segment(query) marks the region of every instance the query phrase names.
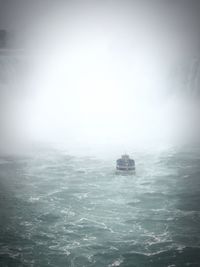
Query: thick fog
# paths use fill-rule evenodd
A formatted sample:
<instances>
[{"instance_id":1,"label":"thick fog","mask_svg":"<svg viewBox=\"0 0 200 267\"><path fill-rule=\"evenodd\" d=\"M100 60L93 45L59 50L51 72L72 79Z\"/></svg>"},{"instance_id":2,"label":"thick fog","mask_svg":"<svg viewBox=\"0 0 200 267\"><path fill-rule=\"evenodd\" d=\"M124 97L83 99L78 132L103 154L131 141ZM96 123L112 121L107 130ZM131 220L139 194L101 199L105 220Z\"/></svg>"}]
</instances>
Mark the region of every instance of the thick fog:
<instances>
[{"instance_id":1,"label":"thick fog","mask_svg":"<svg viewBox=\"0 0 200 267\"><path fill-rule=\"evenodd\" d=\"M199 2L191 1L83 1L78 2L70 1L31 1L1 1L1 28L6 29L8 33L8 47L0 50L1 64L0 90L1 102L1 149L28 146L32 144L57 144L72 148L104 148L109 151L117 147L124 151L134 147L141 148L149 145L162 146L198 141L199 131L199 88L200 84L199 75Z\"/></svg>"}]
</instances>

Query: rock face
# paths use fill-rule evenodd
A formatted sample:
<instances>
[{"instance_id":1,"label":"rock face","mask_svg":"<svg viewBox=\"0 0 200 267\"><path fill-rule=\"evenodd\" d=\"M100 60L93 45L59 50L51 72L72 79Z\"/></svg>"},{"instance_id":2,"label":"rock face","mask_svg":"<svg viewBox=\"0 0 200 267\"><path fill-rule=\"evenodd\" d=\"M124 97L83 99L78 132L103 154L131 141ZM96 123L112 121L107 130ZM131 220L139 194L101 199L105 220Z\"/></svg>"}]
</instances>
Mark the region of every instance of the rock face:
<instances>
[{"instance_id":1,"label":"rock face","mask_svg":"<svg viewBox=\"0 0 200 267\"><path fill-rule=\"evenodd\" d=\"M0 30L0 48L6 48L6 47L7 39L6 41L7 37L7 33L6 30Z\"/></svg>"},{"instance_id":2,"label":"rock face","mask_svg":"<svg viewBox=\"0 0 200 267\"><path fill-rule=\"evenodd\" d=\"M175 72L173 76L171 78L173 83L174 81L175 83L175 88L174 92L180 96L191 97L200 97L200 58L196 57L192 59L191 59L177 67Z\"/></svg>"},{"instance_id":3,"label":"rock face","mask_svg":"<svg viewBox=\"0 0 200 267\"><path fill-rule=\"evenodd\" d=\"M5 150L4 147L12 146L11 145L22 135L17 132L21 132L23 122L22 115L22 109L24 104L24 100L27 96L25 82L26 69L28 69L26 66L26 60L22 54L17 51L9 49L0 49L0 129L1 127L0 136L0 151Z\"/></svg>"}]
</instances>

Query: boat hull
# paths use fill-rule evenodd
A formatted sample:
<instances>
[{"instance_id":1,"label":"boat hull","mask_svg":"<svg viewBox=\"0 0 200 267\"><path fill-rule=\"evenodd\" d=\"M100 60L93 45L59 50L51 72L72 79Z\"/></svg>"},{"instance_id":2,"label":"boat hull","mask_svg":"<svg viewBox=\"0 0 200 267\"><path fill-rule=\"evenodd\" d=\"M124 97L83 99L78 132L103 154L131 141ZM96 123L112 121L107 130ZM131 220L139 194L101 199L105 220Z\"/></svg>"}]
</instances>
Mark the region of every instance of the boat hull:
<instances>
[{"instance_id":1,"label":"boat hull","mask_svg":"<svg viewBox=\"0 0 200 267\"><path fill-rule=\"evenodd\" d=\"M135 175L136 173L135 169L133 170L121 170L117 169L115 172L116 175L122 175L126 176L131 175Z\"/></svg>"},{"instance_id":2,"label":"boat hull","mask_svg":"<svg viewBox=\"0 0 200 267\"><path fill-rule=\"evenodd\" d=\"M127 174L129 175L133 173L135 173L135 161L132 159L126 154L125 154L120 157L122 158L119 158L116 162L116 173L123 174L127 175Z\"/></svg>"}]
</instances>

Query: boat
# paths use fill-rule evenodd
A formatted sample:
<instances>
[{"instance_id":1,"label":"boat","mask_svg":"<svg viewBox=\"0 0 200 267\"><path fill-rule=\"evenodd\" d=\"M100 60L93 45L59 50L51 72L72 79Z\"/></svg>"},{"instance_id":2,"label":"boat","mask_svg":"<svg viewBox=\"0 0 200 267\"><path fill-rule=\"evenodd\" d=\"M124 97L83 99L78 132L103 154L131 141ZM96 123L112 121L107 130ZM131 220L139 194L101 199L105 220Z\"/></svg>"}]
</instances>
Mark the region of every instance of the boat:
<instances>
[{"instance_id":1,"label":"boat","mask_svg":"<svg viewBox=\"0 0 200 267\"><path fill-rule=\"evenodd\" d=\"M116 163L116 167L117 173L131 173L135 171L135 161L128 156L130 155L125 154L120 157L122 158L117 159Z\"/></svg>"}]
</instances>

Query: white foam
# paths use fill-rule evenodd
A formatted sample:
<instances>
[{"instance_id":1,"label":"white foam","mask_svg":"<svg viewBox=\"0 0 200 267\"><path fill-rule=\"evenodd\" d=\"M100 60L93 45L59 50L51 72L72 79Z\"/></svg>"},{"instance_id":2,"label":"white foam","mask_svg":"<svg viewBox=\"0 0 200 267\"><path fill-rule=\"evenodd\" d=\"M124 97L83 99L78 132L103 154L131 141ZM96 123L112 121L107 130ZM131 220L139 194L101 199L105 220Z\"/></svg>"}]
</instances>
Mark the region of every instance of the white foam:
<instances>
[{"instance_id":1,"label":"white foam","mask_svg":"<svg viewBox=\"0 0 200 267\"><path fill-rule=\"evenodd\" d=\"M123 264L123 260L122 259L118 259L116 260L111 264L108 265L108 267L120 266L121 264L122 262Z\"/></svg>"}]
</instances>

